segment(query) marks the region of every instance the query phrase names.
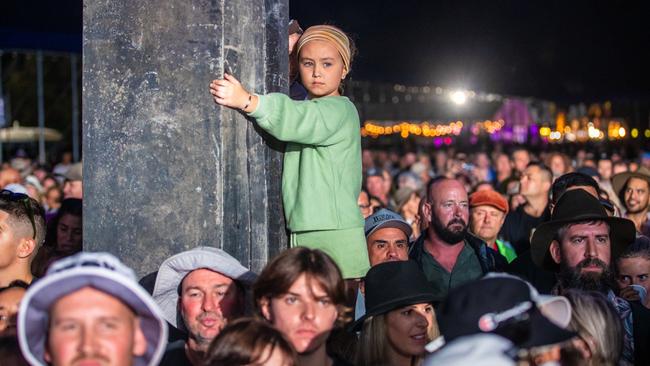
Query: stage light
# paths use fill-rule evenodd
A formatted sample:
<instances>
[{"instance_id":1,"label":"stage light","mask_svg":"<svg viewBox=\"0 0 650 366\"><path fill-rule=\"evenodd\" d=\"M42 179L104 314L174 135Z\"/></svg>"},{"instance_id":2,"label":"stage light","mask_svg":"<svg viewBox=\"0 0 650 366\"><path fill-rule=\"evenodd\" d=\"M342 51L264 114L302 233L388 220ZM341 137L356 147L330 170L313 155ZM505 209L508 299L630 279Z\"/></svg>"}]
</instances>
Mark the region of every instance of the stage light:
<instances>
[{"instance_id":1,"label":"stage light","mask_svg":"<svg viewBox=\"0 0 650 366\"><path fill-rule=\"evenodd\" d=\"M450 98L452 102L458 105L462 105L466 103L467 99L467 95L464 91L458 90L459 91L455 91L450 94Z\"/></svg>"}]
</instances>

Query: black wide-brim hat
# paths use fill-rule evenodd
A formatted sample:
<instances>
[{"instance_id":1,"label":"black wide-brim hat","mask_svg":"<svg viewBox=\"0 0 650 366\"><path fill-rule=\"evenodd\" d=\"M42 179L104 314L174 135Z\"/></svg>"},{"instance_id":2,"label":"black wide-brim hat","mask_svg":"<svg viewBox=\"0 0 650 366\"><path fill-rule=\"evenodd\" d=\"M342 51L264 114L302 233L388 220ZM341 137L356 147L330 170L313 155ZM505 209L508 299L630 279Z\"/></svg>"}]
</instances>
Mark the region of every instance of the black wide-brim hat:
<instances>
[{"instance_id":1,"label":"black wide-brim hat","mask_svg":"<svg viewBox=\"0 0 650 366\"><path fill-rule=\"evenodd\" d=\"M372 267L365 276L365 296L366 314L351 324L349 329L356 331L360 330L365 320L372 316L380 315L405 306L424 303L436 303L443 300L434 294L432 284L428 281L416 262L410 261L397 261L381 263Z\"/></svg>"},{"instance_id":2,"label":"black wide-brim hat","mask_svg":"<svg viewBox=\"0 0 650 366\"><path fill-rule=\"evenodd\" d=\"M557 270L559 266L552 258L549 249L552 242L556 239L558 230L562 227L571 223L595 221L603 221L609 225L609 230L612 260L618 257L627 246L634 241L636 231L634 223L628 219L609 216L603 206L598 199L582 189L576 189L565 192L559 199L552 213L551 220L538 226L531 238L531 254L533 262L539 267L553 272Z\"/></svg>"}]
</instances>

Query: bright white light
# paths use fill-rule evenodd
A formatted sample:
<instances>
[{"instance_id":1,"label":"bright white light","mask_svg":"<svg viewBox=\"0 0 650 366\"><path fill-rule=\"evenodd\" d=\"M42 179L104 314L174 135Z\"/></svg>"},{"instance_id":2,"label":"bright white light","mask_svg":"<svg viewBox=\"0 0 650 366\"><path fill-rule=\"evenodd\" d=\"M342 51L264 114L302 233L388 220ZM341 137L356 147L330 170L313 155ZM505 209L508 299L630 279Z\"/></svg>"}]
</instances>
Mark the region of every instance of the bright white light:
<instances>
[{"instance_id":1,"label":"bright white light","mask_svg":"<svg viewBox=\"0 0 650 366\"><path fill-rule=\"evenodd\" d=\"M465 104L466 100L467 102L467 97L466 92L459 90L460 91L455 91L450 94L450 97L453 103L460 105Z\"/></svg>"}]
</instances>

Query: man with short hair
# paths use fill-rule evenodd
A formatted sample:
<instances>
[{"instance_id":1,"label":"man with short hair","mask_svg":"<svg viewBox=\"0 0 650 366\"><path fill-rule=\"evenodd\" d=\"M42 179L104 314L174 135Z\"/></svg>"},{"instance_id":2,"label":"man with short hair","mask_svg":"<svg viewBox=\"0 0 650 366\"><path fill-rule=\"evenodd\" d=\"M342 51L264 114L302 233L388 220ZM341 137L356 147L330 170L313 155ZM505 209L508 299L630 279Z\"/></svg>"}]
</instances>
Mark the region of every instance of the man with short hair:
<instances>
[{"instance_id":1,"label":"man with short hair","mask_svg":"<svg viewBox=\"0 0 650 366\"><path fill-rule=\"evenodd\" d=\"M612 177L612 185L616 193L625 207L625 217L633 221L637 232L642 235L650 236L650 170L644 167L640 167L636 172L626 172L618 174Z\"/></svg>"},{"instance_id":2,"label":"man with short hair","mask_svg":"<svg viewBox=\"0 0 650 366\"><path fill-rule=\"evenodd\" d=\"M517 147L519 148L514 149L512 153L512 157L513 163L515 169L515 173L521 176L525 170L531 162L530 154L527 149L521 147Z\"/></svg>"},{"instance_id":3,"label":"man with short hair","mask_svg":"<svg viewBox=\"0 0 650 366\"><path fill-rule=\"evenodd\" d=\"M18 338L23 355L31 365L67 366L72 365L151 366L158 365L167 341L167 327L158 307L148 293L136 283L134 272L109 253L80 253L55 262L44 277L30 287L22 300L18 314Z\"/></svg>"},{"instance_id":4,"label":"man with short hair","mask_svg":"<svg viewBox=\"0 0 650 366\"><path fill-rule=\"evenodd\" d=\"M479 238L485 241L488 246L502 255L506 259L509 264L518 256L510 243L498 237L499 232L505 221L505 217L509 211L508 202L497 192L493 190L476 191L469 196L470 219L470 231Z\"/></svg>"},{"instance_id":5,"label":"man with short hair","mask_svg":"<svg viewBox=\"0 0 650 366\"><path fill-rule=\"evenodd\" d=\"M504 258L486 245L482 240L468 233L469 207L467 193L463 184L456 180L446 178L433 181L430 185L427 200L422 207L423 214L431 218L428 228L414 243L410 251L409 256L412 260L416 261L434 287L434 292L441 297L445 297L450 289L462 284L481 277L488 272L501 270L506 264Z\"/></svg>"},{"instance_id":6,"label":"man with short hair","mask_svg":"<svg viewBox=\"0 0 650 366\"><path fill-rule=\"evenodd\" d=\"M162 309L164 318L173 326L187 333L187 341L181 340L169 344L161 365L202 365L204 356L211 342L231 320L243 315L245 306L245 290L254 282L256 275L240 264L237 260L221 249L209 247L199 247L180 253L169 258L162 263L157 275L153 292L153 297Z\"/></svg>"},{"instance_id":7,"label":"man with short hair","mask_svg":"<svg viewBox=\"0 0 650 366\"><path fill-rule=\"evenodd\" d=\"M79 163L72 164L66 173L63 175L65 179L64 185L63 187L64 199L73 198L79 199L83 199L83 166L81 162L77 162Z\"/></svg>"},{"instance_id":8,"label":"man with short hair","mask_svg":"<svg viewBox=\"0 0 650 366\"><path fill-rule=\"evenodd\" d=\"M398 214L386 209L382 209L366 219L364 228L367 241L368 250L370 265L373 266L380 263L391 261L408 260L408 256L409 238L412 232L410 225Z\"/></svg>"},{"instance_id":9,"label":"man with short hair","mask_svg":"<svg viewBox=\"0 0 650 366\"><path fill-rule=\"evenodd\" d=\"M546 166L540 163L530 163L525 169L520 179L520 194L525 198L526 202L507 214L505 221L500 233L503 239L511 243L518 256L529 248L529 238L532 230L540 224L548 220L550 216L549 199L549 193L553 179L552 174Z\"/></svg>"},{"instance_id":10,"label":"man with short hair","mask_svg":"<svg viewBox=\"0 0 650 366\"><path fill-rule=\"evenodd\" d=\"M612 290L616 287L612 265L618 256L634 239L634 225L630 220L609 216L598 198L582 189L566 191L559 199L553 211L552 219L537 228L531 237L531 251L533 262L540 267L557 274L558 281L554 293L560 294L569 289L577 289L604 293L617 310L623 322L625 333L624 359L629 362L645 361L635 364L649 364L646 352L647 345L634 342L637 336L647 331L647 323L638 323L647 316L645 307L640 313L625 300L616 296Z\"/></svg>"},{"instance_id":11,"label":"man with short hair","mask_svg":"<svg viewBox=\"0 0 650 366\"><path fill-rule=\"evenodd\" d=\"M44 210L36 201L25 194L2 190L0 194L0 287L4 287L16 280L32 283L34 277L31 271L31 264L44 240L45 236L45 229Z\"/></svg>"},{"instance_id":12,"label":"man with short hair","mask_svg":"<svg viewBox=\"0 0 650 366\"><path fill-rule=\"evenodd\" d=\"M405 261L409 260L408 252L409 246L409 241L412 231L411 226L398 214L387 209L382 209L365 219L364 231L366 236L370 266L374 266L381 263L393 261ZM355 320L359 318L365 314L365 299L363 295L363 285L362 283L356 295L355 312Z\"/></svg>"}]
</instances>

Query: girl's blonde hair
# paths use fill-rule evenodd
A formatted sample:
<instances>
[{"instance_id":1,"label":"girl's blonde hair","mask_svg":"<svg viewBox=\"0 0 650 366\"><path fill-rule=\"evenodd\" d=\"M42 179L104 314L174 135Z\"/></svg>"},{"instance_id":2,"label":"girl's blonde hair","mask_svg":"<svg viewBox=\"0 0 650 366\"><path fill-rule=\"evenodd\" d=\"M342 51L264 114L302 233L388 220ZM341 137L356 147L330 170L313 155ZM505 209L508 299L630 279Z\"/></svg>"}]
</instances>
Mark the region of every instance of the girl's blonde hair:
<instances>
[{"instance_id":1,"label":"girl's blonde hair","mask_svg":"<svg viewBox=\"0 0 650 366\"><path fill-rule=\"evenodd\" d=\"M605 296L596 292L589 292L574 290L568 290L563 294L570 302L572 306L572 316L568 328L578 333L588 346L592 355L588 365L617 365L623 349L623 327L620 319L616 311Z\"/></svg>"}]
</instances>

